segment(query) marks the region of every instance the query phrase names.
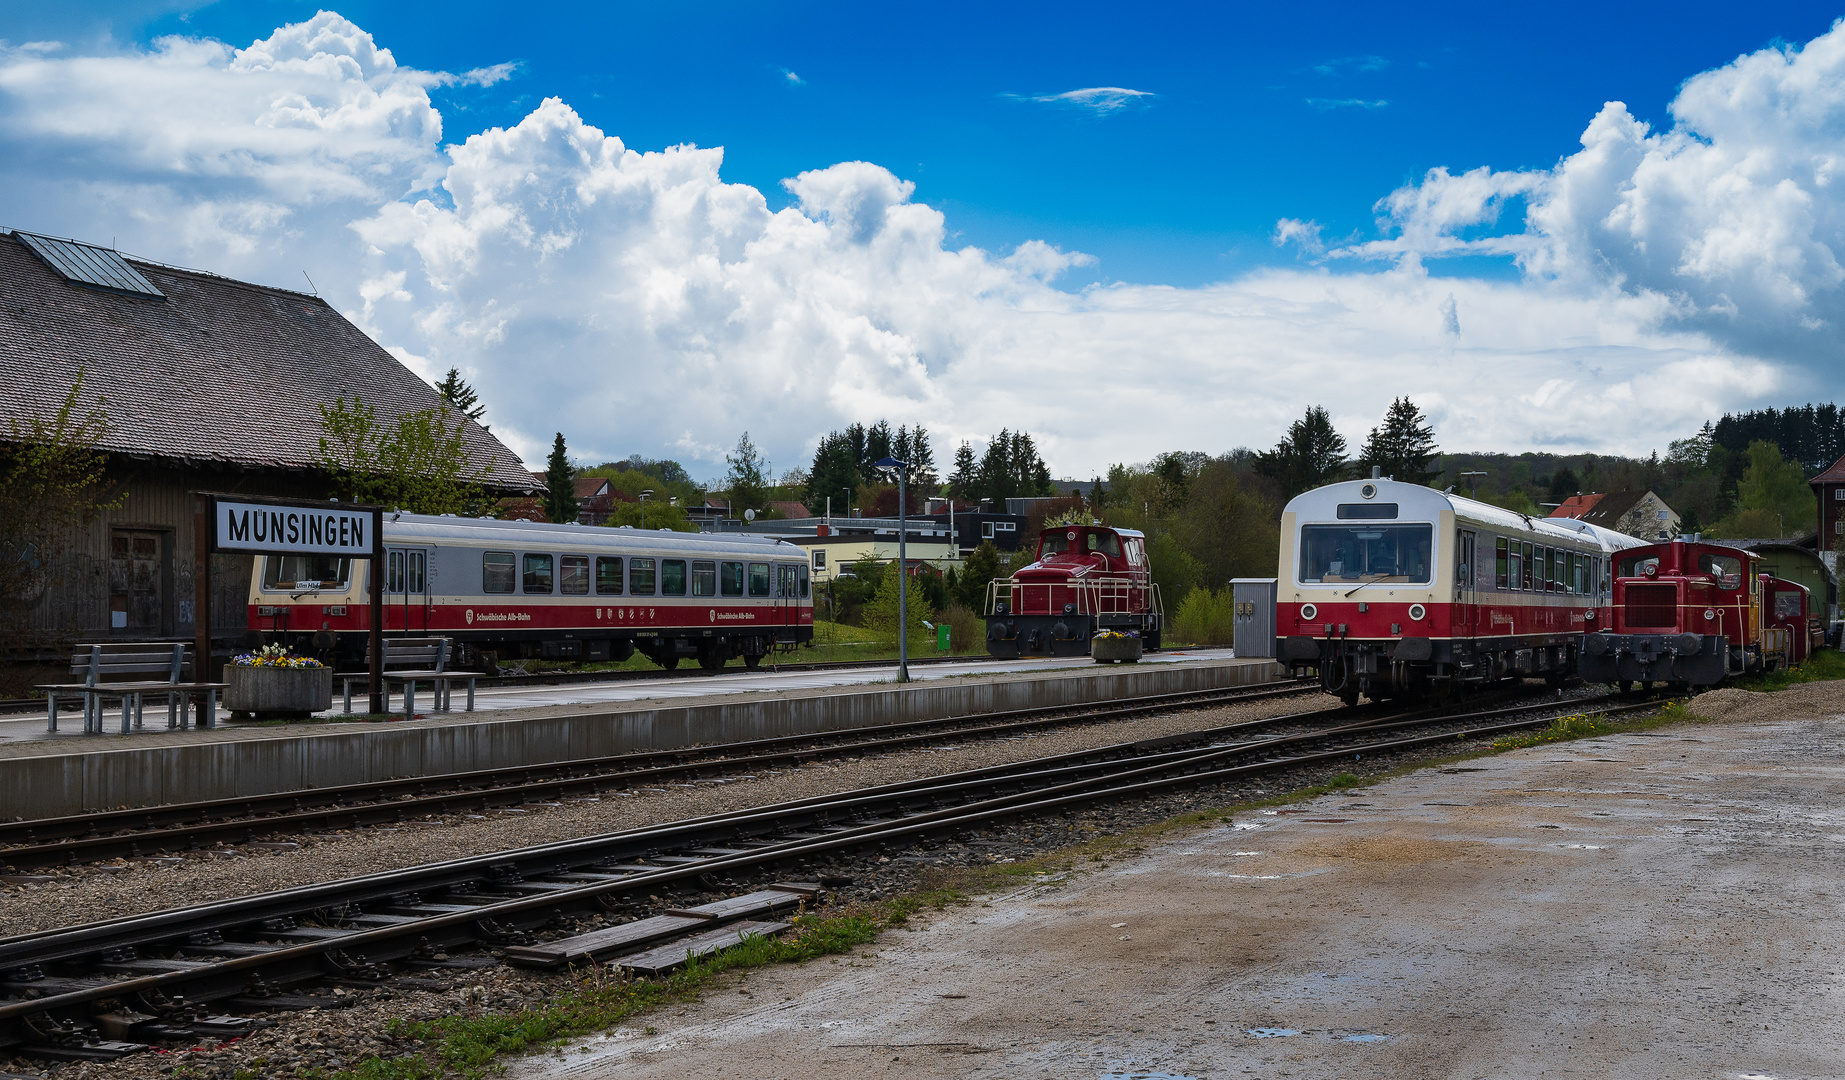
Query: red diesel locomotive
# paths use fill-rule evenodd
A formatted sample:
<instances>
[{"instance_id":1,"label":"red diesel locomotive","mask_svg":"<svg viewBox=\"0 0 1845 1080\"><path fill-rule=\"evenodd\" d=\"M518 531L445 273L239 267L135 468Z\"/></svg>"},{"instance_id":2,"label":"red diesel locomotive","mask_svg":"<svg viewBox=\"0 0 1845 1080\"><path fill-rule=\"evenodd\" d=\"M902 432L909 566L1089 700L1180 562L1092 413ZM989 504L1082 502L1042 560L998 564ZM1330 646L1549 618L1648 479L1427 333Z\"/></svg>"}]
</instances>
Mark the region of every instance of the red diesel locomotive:
<instances>
[{"instance_id":1,"label":"red diesel locomotive","mask_svg":"<svg viewBox=\"0 0 1845 1080\"><path fill-rule=\"evenodd\" d=\"M1423 486L1376 478L1334 483L1291 499L1282 515L1276 621L1277 657L1297 674L1317 673L1324 689L1354 704L1362 693L1374 699L1421 694L1531 675L1558 682L1575 673L1584 632L1605 625L1612 610L1612 556L1642 541L1578 521L1534 518Z\"/></svg>"},{"instance_id":2,"label":"red diesel locomotive","mask_svg":"<svg viewBox=\"0 0 1845 1080\"><path fill-rule=\"evenodd\" d=\"M1617 684L1622 690L1661 683L1689 686L1715 686L1731 674L1759 673L1806 659L1822 632L1806 587L1760 572L1761 558L1751 551L1714 543L1675 541L1625 550L1616 561L1612 620L1606 629L1586 636L1577 669L1586 681Z\"/></svg>"},{"instance_id":3,"label":"red diesel locomotive","mask_svg":"<svg viewBox=\"0 0 1845 1080\"><path fill-rule=\"evenodd\" d=\"M809 567L803 549L772 538L465 518L398 513L384 520L384 630L388 633L447 636L468 649L508 656L621 661L638 651L670 671L686 658L713 669L738 656L752 668L777 644L811 640L813 613ZM361 666L368 645L370 584L368 562L328 556L271 556L256 559L249 594L249 626L266 639L335 658L341 666Z\"/></svg>"},{"instance_id":4,"label":"red diesel locomotive","mask_svg":"<svg viewBox=\"0 0 1845 1080\"><path fill-rule=\"evenodd\" d=\"M990 583L985 610L989 654L1008 659L1024 655L1087 656L1094 634L1109 630L1139 635L1147 651L1159 649L1163 618L1157 586L1152 582L1143 533L1097 525L1067 525L1043 528L1035 562L1019 570L1012 578Z\"/></svg>"}]
</instances>

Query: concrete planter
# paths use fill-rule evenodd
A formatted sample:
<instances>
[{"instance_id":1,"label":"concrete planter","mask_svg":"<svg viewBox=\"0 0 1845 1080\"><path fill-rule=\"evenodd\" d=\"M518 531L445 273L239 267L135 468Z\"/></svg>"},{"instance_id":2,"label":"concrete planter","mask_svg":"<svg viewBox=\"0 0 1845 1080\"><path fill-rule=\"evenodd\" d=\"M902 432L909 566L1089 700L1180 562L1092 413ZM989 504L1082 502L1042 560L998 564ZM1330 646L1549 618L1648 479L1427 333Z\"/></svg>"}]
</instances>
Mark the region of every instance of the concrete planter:
<instances>
[{"instance_id":1,"label":"concrete planter","mask_svg":"<svg viewBox=\"0 0 1845 1080\"><path fill-rule=\"evenodd\" d=\"M1120 637L1098 636L1091 639L1091 656L1097 663L1120 662L1137 662L1143 654L1143 641L1138 637Z\"/></svg>"},{"instance_id":2,"label":"concrete planter","mask_svg":"<svg viewBox=\"0 0 1845 1080\"><path fill-rule=\"evenodd\" d=\"M223 697L224 707L236 715L245 714L258 719L304 717L309 714L329 709L332 701L333 671L331 667L309 668L285 668L227 665L224 670L228 686Z\"/></svg>"}]
</instances>

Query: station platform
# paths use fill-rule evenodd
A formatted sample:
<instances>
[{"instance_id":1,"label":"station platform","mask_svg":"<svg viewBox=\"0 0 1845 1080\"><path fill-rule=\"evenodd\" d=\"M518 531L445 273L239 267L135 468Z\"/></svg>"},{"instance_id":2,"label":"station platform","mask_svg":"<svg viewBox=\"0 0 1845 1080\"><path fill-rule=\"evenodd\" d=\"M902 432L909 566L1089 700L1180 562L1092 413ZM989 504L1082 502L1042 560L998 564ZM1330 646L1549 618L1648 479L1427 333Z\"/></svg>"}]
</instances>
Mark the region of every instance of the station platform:
<instances>
[{"instance_id":1,"label":"station platform","mask_svg":"<svg viewBox=\"0 0 1845 1080\"><path fill-rule=\"evenodd\" d=\"M1162 651L1131 665L1099 665L1085 658L958 662L912 666L910 683L896 685L894 667L854 668L498 688L478 693L475 712L419 713L416 719L385 722L322 721L285 724L221 724L209 730L167 731L164 706L147 711L148 729L125 735L87 735L77 732L48 735L44 713L0 720L0 790L8 791L8 814L31 818L68 815L106 807L159 805L429 775L539 764L953 716L1092 703L1127 697L1208 690L1273 681L1282 670L1272 660L1235 658L1228 649Z\"/></svg>"}]
</instances>

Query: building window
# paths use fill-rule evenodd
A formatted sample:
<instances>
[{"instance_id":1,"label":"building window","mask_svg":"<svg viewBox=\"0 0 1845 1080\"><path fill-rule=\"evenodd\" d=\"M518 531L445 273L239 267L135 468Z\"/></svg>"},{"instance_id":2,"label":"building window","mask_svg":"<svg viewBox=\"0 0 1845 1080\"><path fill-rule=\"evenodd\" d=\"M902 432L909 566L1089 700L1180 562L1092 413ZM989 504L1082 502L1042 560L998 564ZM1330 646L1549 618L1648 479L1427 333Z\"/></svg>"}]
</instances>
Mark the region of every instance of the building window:
<instances>
[{"instance_id":1,"label":"building window","mask_svg":"<svg viewBox=\"0 0 1845 1080\"><path fill-rule=\"evenodd\" d=\"M825 570L826 566L826 552L823 550L817 550L812 553L812 562L813 568L816 572Z\"/></svg>"},{"instance_id":2,"label":"building window","mask_svg":"<svg viewBox=\"0 0 1845 1080\"><path fill-rule=\"evenodd\" d=\"M1835 487L1833 490L1833 497L1835 501L1845 501L1845 487Z\"/></svg>"},{"instance_id":3,"label":"building window","mask_svg":"<svg viewBox=\"0 0 1845 1080\"><path fill-rule=\"evenodd\" d=\"M621 592L622 565L620 557L597 557L596 562L596 592L602 595L615 595Z\"/></svg>"},{"instance_id":4,"label":"building window","mask_svg":"<svg viewBox=\"0 0 1845 1080\"><path fill-rule=\"evenodd\" d=\"M484 552L483 557L483 592L490 594L510 594L514 592L515 570L515 558L512 552Z\"/></svg>"},{"instance_id":5,"label":"building window","mask_svg":"<svg viewBox=\"0 0 1845 1080\"><path fill-rule=\"evenodd\" d=\"M982 537L986 539L993 539L995 532L995 523L990 521L982 523Z\"/></svg>"},{"instance_id":6,"label":"building window","mask_svg":"<svg viewBox=\"0 0 1845 1080\"><path fill-rule=\"evenodd\" d=\"M525 554L523 558L523 575L522 592L530 594L549 594L553 592L553 556L546 554Z\"/></svg>"}]
</instances>

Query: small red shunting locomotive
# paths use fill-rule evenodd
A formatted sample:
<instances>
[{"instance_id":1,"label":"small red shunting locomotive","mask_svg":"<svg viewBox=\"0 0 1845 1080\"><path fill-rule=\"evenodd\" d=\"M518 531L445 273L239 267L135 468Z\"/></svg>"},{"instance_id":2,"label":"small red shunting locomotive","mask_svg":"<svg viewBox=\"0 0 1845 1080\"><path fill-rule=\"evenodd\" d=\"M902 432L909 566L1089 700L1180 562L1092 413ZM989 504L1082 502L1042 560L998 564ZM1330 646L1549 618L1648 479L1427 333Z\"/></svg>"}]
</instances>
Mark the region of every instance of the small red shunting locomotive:
<instances>
[{"instance_id":1,"label":"small red shunting locomotive","mask_svg":"<svg viewBox=\"0 0 1845 1080\"><path fill-rule=\"evenodd\" d=\"M1143 533L1094 525L1064 525L1043 529L1035 561L1009 579L990 583L985 610L989 654L1006 659L1024 655L1089 656L1091 637L1106 629L1139 635L1146 650L1158 650L1163 619L1157 586L1152 582Z\"/></svg>"}]
</instances>

